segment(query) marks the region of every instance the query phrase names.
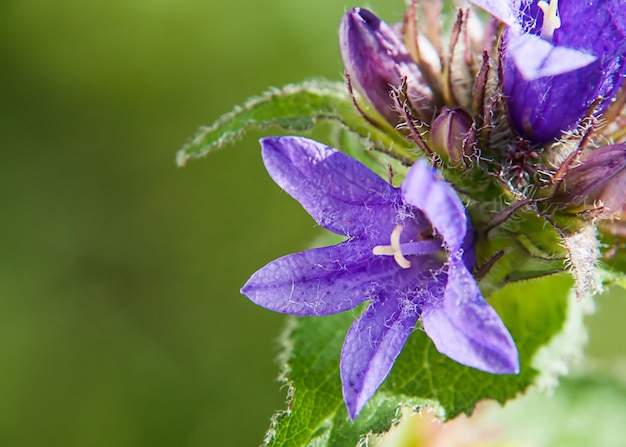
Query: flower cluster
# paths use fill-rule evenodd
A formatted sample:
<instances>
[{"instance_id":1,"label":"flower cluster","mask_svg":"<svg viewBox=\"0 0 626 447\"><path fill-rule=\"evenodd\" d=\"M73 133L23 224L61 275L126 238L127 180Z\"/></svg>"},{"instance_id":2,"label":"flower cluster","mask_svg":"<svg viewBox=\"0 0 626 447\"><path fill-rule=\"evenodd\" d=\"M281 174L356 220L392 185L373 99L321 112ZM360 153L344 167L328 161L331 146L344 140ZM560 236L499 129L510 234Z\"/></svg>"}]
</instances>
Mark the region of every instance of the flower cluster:
<instances>
[{"instance_id":1,"label":"flower cluster","mask_svg":"<svg viewBox=\"0 0 626 447\"><path fill-rule=\"evenodd\" d=\"M460 10L450 37L449 52L442 51L441 37L434 34L431 23L426 23L424 33L417 29L417 1L410 2L402 27L389 26L365 9L355 8L344 15L340 29L340 48L347 74L363 97L372 105L379 116L415 141L417 146L428 156L437 154L452 166L476 165L508 183L507 187L525 199L542 201L541 207L573 214L589 219L620 217L625 203L624 198L616 194L618 187L606 188L606 177L619 178L624 168L620 163L607 163L606 151L593 150L605 146L612 147L608 151L620 158L626 136L622 111L626 98L621 89L626 72L626 15L618 0L593 0L587 1L559 0L470 0L473 4L491 13L503 26L481 23L470 9ZM582 172L587 177L586 195L576 185ZM431 20L433 6L426 1L424 16ZM589 164L588 168L568 171L580 164ZM563 189L576 190L574 194L562 194ZM378 118L366 116L372 122Z\"/></svg>"},{"instance_id":2,"label":"flower cluster","mask_svg":"<svg viewBox=\"0 0 626 447\"><path fill-rule=\"evenodd\" d=\"M597 219L619 218L626 210L626 140L623 83L626 72L626 11L618 0L469 0L494 16L483 24L471 8L460 9L450 34L440 35L439 2L413 2L409 4L402 25L388 25L368 10L356 7L343 15L338 36L350 94L363 118L381 130L398 132L412 142L427 160L418 158L408 169L400 188L395 188L359 162L328 146L300 137L279 137L262 139L262 153L267 170L278 185L299 201L320 226L347 238L340 244L281 257L254 273L241 291L257 304L278 312L305 316L334 314L369 303L347 333L341 356L341 379L349 417L355 418L386 377L418 320L441 353L464 365L500 375L519 372L518 353L512 338L493 308L484 299L475 278L475 246L489 244L489 231L523 206L529 206L546 225L553 225L564 238ZM479 208L487 200L482 188L518 201L516 205L496 216L495 206ZM480 222L472 222L457 190L475 201ZM571 252L569 262L581 271L590 271L596 259L576 260ZM444 180L432 164L453 175L455 186ZM482 264L496 263L504 250L485 260Z\"/></svg>"}]
</instances>

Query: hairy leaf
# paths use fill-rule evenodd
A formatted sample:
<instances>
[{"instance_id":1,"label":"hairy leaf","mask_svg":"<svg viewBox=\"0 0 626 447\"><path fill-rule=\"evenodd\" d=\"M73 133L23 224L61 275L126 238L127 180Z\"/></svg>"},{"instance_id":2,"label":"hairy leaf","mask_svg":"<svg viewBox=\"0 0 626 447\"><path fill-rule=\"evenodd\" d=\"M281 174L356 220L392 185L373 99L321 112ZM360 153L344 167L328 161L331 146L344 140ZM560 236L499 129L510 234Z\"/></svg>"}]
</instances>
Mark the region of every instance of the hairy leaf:
<instances>
[{"instance_id":1,"label":"hairy leaf","mask_svg":"<svg viewBox=\"0 0 626 447\"><path fill-rule=\"evenodd\" d=\"M275 126L283 130L293 132L304 132L312 129L319 120L326 120L337 123L366 140L366 146L391 154L409 164L417 158L410 149L411 145L398 133L381 120L376 120L376 126L364 119L355 107L344 85L336 82L322 81L309 81L304 83L288 85L280 89L272 89L260 96L248 100L245 104L222 116L210 126L200 128L196 136L177 153L177 164L182 167L190 158L198 158L234 142L248 130L261 129L271 126Z\"/></svg>"},{"instance_id":2,"label":"hairy leaf","mask_svg":"<svg viewBox=\"0 0 626 447\"><path fill-rule=\"evenodd\" d=\"M275 415L265 444L274 447L326 446L331 447L355 446L366 439L368 435L385 432L399 418L401 406L420 407L427 405L436 407L443 418L448 419L462 413L471 413L477 402L488 399L504 402L522 392L539 375L532 360L540 348L548 344L564 325L569 301L568 296L572 281L568 275L562 274L509 284L492 295L489 301L496 308L515 339L520 352L521 373L517 375L493 375L460 365L438 353L426 335L418 329L412 335L383 385L354 422L349 420L342 398L339 374L339 358L344 336L357 314L353 311L329 317L310 317L294 319L283 340L286 350L281 360L284 364L284 379L290 386L288 410ZM556 356L554 362L563 361Z\"/></svg>"}]
</instances>

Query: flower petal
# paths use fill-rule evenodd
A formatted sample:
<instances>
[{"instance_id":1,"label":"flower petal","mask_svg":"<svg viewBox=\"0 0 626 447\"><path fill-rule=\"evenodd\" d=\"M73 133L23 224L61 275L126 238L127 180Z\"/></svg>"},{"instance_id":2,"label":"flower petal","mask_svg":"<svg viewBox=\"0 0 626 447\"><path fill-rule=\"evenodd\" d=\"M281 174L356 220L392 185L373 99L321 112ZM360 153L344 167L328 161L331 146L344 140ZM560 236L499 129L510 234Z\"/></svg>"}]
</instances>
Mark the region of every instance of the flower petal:
<instances>
[{"instance_id":1,"label":"flower petal","mask_svg":"<svg viewBox=\"0 0 626 447\"><path fill-rule=\"evenodd\" d=\"M623 0L559 0L559 11L561 19L561 27L556 30L554 39L558 45L563 45L593 54L597 56L604 61L618 57L623 57L626 50L626 13Z\"/></svg>"},{"instance_id":2,"label":"flower petal","mask_svg":"<svg viewBox=\"0 0 626 447\"><path fill-rule=\"evenodd\" d=\"M601 114L609 107L622 84L626 73L626 13L621 0L561 0L557 6L561 25L555 29L551 39L541 38L544 14L536 1L520 3L519 24L506 30L504 51L502 55L503 85L512 124L519 134L537 144L544 144L561 137L564 132L575 128L593 105L596 113Z\"/></svg>"},{"instance_id":3,"label":"flower petal","mask_svg":"<svg viewBox=\"0 0 626 447\"><path fill-rule=\"evenodd\" d=\"M474 279L460 259L455 259L450 262L448 277L448 283L443 300L423 304L422 312L422 322L425 330L439 351L459 363L491 373L502 374L519 373L519 361L517 349L511 336L496 312L483 298Z\"/></svg>"},{"instance_id":4,"label":"flower petal","mask_svg":"<svg viewBox=\"0 0 626 447\"><path fill-rule=\"evenodd\" d=\"M370 245L364 246L358 241L347 241L338 245L314 249L285 256L271 262L253 274L240 291L258 305L282 313L305 316L328 315L341 312L353 308L370 298L371 288L380 283L385 283L388 277L400 269L391 257L373 256Z\"/></svg>"},{"instance_id":5,"label":"flower petal","mask_svg":"<svg viewBox=\"0 0 626 447\"><path fill-rule=\"evenodd\" d=\"M518 17L520 2L519 0L470 0L470 2L483 9L504 23L512 27L519 27Z\"/></svg>"},{"instance_id":6,"label":"flower petal","mask_svg":"<svg viewBox=\"0 0 626 447\"><path fill-rule=\"evenodd\" d=\"M537 144L546 143L561 137L563 132L575 128L598 97L607 98L596 107L598 112L604 111L614 96L614 89L621 84L621 76L619 67L601 68L598 61L579 69L555 76L546 76L530 81L526 80L512 60L505 58L503 62L504 70L504 88L507 95L507 103L513 127L526 138Z\"/></svg>"},{"instance_id":7,"label":"flower petal","mask_svg":"<svg viewBox=\"0 0 626 447\"><path fill-rule=\"evenodd\" d=\"M506 48L507 54L511 56L524 79L529 81L548 76L554 76L576 70L586 66L598 59L595 55L562 46L555 46L550 42L532 34L507 33L507 44Z\"/></svg>"},{"instance_id":8,"label":"flower petal","mask_svg":"<svg viewBox=\"0 0 626 447\"><path fill-rule=\"evenodd\" d=\"M408 337L413 330L420 314L416 307L401 307L400 302L394 295L389 294L376 301L372 302L365 312L354 323L346 336L341 355L341 375L344 399L351 419L355 419L365 405L382 383L390 371L395 360L401 351Z\"/></svg>"},{"instance_id":9,"label":"flower petal","mask_svg":"<svg viewBox=\"0 0 626 447\"><path fill-rule=\"evenodd\" d=\"M334 149L312 140L301 137L270 137L261 140L263 160L270 175L278 185L298 201L316 221L320 225L329 230L345 236L359 236L367 232L372 228L385 228L383 241L391 233L396 215L396 211L401 202L399 190L386 182L362 163Z\"/></svg>"},{"instance_id":10,"label":"flower petal","mask_svg":"<svg viewBox=\"0 0 626 447\"><path fill-rule=\"evenodd\" d=\"M465 238L468 224L464 207L460 199L450 184L440 177L436 170L428 165L426 161L420 159L410 168L401 186L402 196L406 202L422 211L442 240L449 252L457 252L463 245Z\"/></svg>"}]
</instances>

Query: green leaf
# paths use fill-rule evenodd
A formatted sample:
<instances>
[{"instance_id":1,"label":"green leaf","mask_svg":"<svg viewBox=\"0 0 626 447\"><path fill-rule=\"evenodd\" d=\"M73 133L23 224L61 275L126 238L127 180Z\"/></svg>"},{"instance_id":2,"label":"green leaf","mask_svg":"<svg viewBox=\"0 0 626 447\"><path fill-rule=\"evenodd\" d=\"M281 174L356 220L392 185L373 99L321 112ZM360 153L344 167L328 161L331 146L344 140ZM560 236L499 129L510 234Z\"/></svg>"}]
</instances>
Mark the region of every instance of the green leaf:
<instances>
[{"instance_id":1,"label":"green leaf","mask_svg":"<svg viewBox=\"0 0 626 447\"><path fill-rule=\"evenodd\" d=\"M309 81L301 84L288 85L280 89L272 89L260 96L248 100L245 104L222 116L210 126L201 128L195 137L177 153L177 164L182 167L189 159L201 157L234 142L248 130L259 129L275 126L286 131L300 133L311 130L318 121L325 120L337 123L365 139L366 146L390 154L410 165L415 159L415 154L410 150L411 146L401 135L380 119L375 126L362 117L356 109L344 85L336 82L322 81Z\"/></svg>"},{"instance_id":2,"label":"green leaf","mask_svg":"<svg viewBox=\"0 0 626 447\"><path fill-rule=\"evenodd\" d=\"M479 282L483 296L487 297L508 283L555 274L564 271L567 258L567 253L563 248L562 238L552 226L546 225L545 219L531 211L519 211L515 216L492 230L486 235L478 230L483 236L477 239L475 248L477 264L482 268L486 268L487 272ZM477 228L484 228L485 223L478 220L483 216L488 215L483 207L470 207L474 223ZM495 259L491 269L486 267Z\"/></svg>"},{"instance_id":3,"label":"green leaf","mask_svg":"<svg viewBox=\"0 0 626 447\"><path fill-rule=\"evenodd\" d=\"M339 374L339 358L344 336L357 315L355 311L327 317L311 317L292 319L289 331L282 340L287 349L282 358L285 380L290 386L288 410L275 416L265 445L290 447L313 446L344 447L356 445L370 434L383 433L399 418L401 406L421 407L428 405L437 407L440 415L445 418L451 418L461 413L471 413L476 403L484 399L494 399L503 403L524 390L539 375L532 362L539 349L548 344L564 325L567 313L572 280L569 275L561 274L507 285L492 295L489 301L497 310L516 341L520 353L521 373L517 375L492 375L459 364L438 353L423 331L417 330L412 334L384 384L354 422L350 421L343 402ZM555 353L554 362L563 362Z\"/></svg>"}]
</instances>

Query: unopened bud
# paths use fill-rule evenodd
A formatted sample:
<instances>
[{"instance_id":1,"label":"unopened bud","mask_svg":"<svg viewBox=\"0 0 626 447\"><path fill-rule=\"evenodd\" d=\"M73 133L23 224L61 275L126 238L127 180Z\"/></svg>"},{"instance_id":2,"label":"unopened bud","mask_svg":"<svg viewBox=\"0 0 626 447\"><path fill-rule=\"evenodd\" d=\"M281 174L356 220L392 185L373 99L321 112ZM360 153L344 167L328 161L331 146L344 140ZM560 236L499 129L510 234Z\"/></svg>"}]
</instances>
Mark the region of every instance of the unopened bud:
<instances>
[{"instance_id":1,"label":"unopened bud","mask_svg":"<svg viewBox=\"0 0 626 447\"><path fill-rule=\"evenodd\" d=\"M624 213L626 209L626 144L621 144L607 146L593 150L582 156L580 164L569 169L558 188L550 199L551 202L570 209L580 209L594 218L612 218Z\"/></svg>"},{"instance_id":2,"label":"unopened bud","mask_svg":"<svg viewBox=\"0 0 626 447\"><path fill-rule=\"evenodd\" d=\"M403 122L389 94L395 89L399 89L405 80L407 97L411 106L423 121L430 122L434 109L432 91L425 81L420 69L412 58L406 46L392 28L368 10L361 8L354 8L343 16L340 26L339 35L341 54L345 67L359 92L365 96L379 113L391 124L395 126Z\"/></svg>"},{"instance_id":3,"label":"unopened bud","mask_svg":"<svg viewBox=\"0 0 626 447\"><path fill-rule=\"evenodd\" d=\"M430 145L431 149L455 165L462 162L464 155L471 155L468 152L471 148L466 141L469 135L473 122L471 116L462 109L454 108L456 109L444 108L431 125L431 134Z\"/></svg>"}]
</instances>

